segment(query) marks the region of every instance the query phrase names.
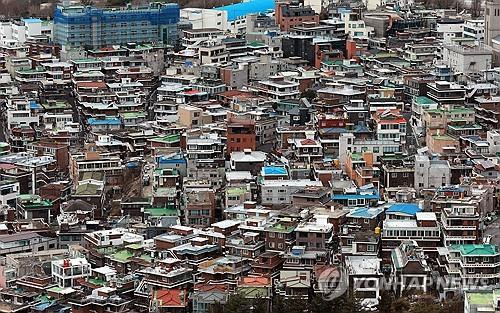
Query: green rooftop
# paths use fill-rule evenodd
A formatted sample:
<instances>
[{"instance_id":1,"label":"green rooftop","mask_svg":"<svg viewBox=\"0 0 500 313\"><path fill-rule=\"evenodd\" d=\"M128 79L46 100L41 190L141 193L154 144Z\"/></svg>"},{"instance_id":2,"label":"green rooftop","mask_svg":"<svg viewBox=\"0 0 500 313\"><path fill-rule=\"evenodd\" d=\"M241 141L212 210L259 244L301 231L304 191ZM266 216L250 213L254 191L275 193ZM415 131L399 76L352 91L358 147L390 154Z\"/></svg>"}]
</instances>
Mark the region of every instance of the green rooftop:
<instances>
[{"instance_id":1,"label":"green rooftop","mask_svg":"<svg viewBox=\"0 0 500 313\"><path fill-rule=\"evenodd\" d=\"M126 246L125 247L132 250L138 250L142 249L143 246L142 245L138 243L133 243L135 244L130 244Z\"/></svg>"},{"instance_id":2,"label":"green rooftop","mask_svg":"<svg viewBox=\"0 0 500 313\"><path fill-rule=\"evenodd\" d=\"M295 225L287 226L280 223L278 223L268 228L268 229L275 232L287 233L291 233L296 227Z\"/></svg>"},{"instance_id":3,"label":"green rooftop","mask_svg":"<svg viewBox=\"0 0 500 313\"><path fill-rule=\"evenodd\" d=\"M326 60L321 62L327 65L342 65L343 61L342 63L342 60Z\"/></svg>"},{"instance_id":4,"label":"green rooftop","mask_svg":"<svg viewBox=\"0 0 500 313\"><path fill-rule=\"evenodd\" d=\"M247 190L245 187L234 187L227 189L227 191L226 192L228 196L236 196L245 194Z\"/></svg>"},{"instance_id":5,"label":"green rooftop","mask_svg":"<svg viewBox=\"0 0 500 313\"><path fill-rule=\"evenodd\" d=\"M24 207L29 208L48 207L52 206L52 201L44 199L36 195L26 194L22 194L17 197L18 200Z\"/></svg>"},{"instance_id":6,"label":"green rooftop","mask_svg":"<svg viewBox=\"0 0 500 313\"><path fill-rule=\"evenodd\" d=\"M89 277L88 282L94 285L100 286L104 286L106 282L104 280L95 278L90 278Z\"/></svg>"},{"instance_id":7,"label":"green rooftop","mask_svg":"<svg viewBox=\"0 0 500 313\"><path fill-rule=\"evenodd\" d=\"M25 68L17 70L16 72L19 74L31 74L44 73L46 72L44 68L42 67L38 67L34 69L29 68Z\"/></svg>"},{"instance_id":8,"label":"green rooftop","mask_svg":"<svg viewBox=\"0 0 500 313\"><path fill-rule=\"evenodd\" d=\"M473 109L465 108L466 107L462 107L460 108L456 108L448 110L440 108L438 109L431 109L425 110L426 112L431 113L440 113L438 114L447 113L473 113L474 111Z\"/></svg>"},{"instance_id":9,"label":"green rooftop","mask_svg":"<svg viewBox=\"0 0 500 313\"><path fill-rule=\"evenodd\" d=\"M168 206L166 207L160 207L150 208L144 209L144 213L148 214L153 217L172 216L178 216L178 211L172 206Z\"/></svg>"},{"instance_id":10,"label":"green rooftop","mask_svg":"<svg viewBox=\"0 0 500 313\"><path fill-rule=\"evenodd\" d=\"M154 196L159 197L176 197L177 195L177 189L174 187L160 187L155 190L153 190L153 192Z\"/></svg>"},{"instance_id":11,"label":"green rooftop","mask_svg":"<svg viewBox=\"0 0 500 313\"><path fill-rule=\"evenodd\" d=\"M144 117L144 118L146 117L146 113L141 111L137 112L127 112L121 113L124 119L130 119Z\"/></svg>"},{"instance_id":12,"label":"green rooftop","mask_svg":"<svg viewBox=\"0 0 500 313\"><path fill-rule=\"evenodd\" d=\"M180 141L180 134L172 134L174 135L169 135L156 137L151 139L151 140L155 141L159 141L168 143L172 143Z\"/></svg>"},{"instance_id":13,"label":"green rooftop","mask_svg":"<svg viewBox=\"0 0 500 313\"><path fill-rule=\"evenodd\" d=\"M360 153L351 153L351 159L354 160L363 160L363 155Z\"/></svg>"},{"instance_id":14,"label":"green rooftop","mask_svg":"<svg viewBox=\"0 0 500 313\"><path fill-rule=\"evenodd\" d=\"M254 48L264 47L267 46L263 43L258 41L250 41L252 42L248 42L247 45Z\"/></svg>"},{"instance_id":15,"label":"green rooftop","mask_svg":"<svg viewBox=\"0 0 500 313\"><path fill-rule=\"evenodd\" d=\"M496 297L500 296L500 289L495 289L491 291L482 291L470 292L466 292L466 296L468 299L469 304L479 306L494 306L494 302Z\"/></svg>"},{"instance_id":16,"label":"green rooftop","mask_svg":"<svg viewBox=\"0 0 500 313\"><path fill-rule=\"evenodd\" d=\"M116 260L120 262L126 262L131 258L133 257L133 253L128 250L121 250L111 255L111 259Z\"/></svg>"},{"instance_id":17,"label":"green rooftop","mask_svg":"<svg viewBox=\"0 0 500 313\"><path fill-rule=\"evenodd\" d=\"M80 59L72 60L72 62L77 63L86 63L101 62L101 60L96 58L82 58Z\"/></svg>"},{"instance_id":18,"label":"green rooftop","mask_svg":"<svg viewBox=\"0 0 500 313\"><path fill-rule=\"evenodd\" d=\"M139 257L142 261L143 260L147 262L152 262L152 259L150 255L148 254L143 254Z\"/></svg>"},{"instance_id":19,"label":"green rooftop","mask_svg":"<svg viewBox=\"0 0 500 313\"><path fill-rule=\"evenodd\" d=\"M443 134L440 135L437 134L432 136L432 138L435 140L455 140L455 139L447 135Z\"/></svg>"},{"instance_id":20,"label":"green rooftop","mask_svg":"<svg viewBox=\"0 0 500 313\"><path fill-rule=\"evenodd\" d=\"M491 256L495 255L499 253L497 248L495 245L489 244L457 244L451 246L451 249L460 251L461 254L465 256Z\"/></svg>"},{"instance_id":21,"label":"green rooftop","mask_svg":"<svg viewBox=\"0 0 500 313\"><path fill-rule=\"evenodd\" d=\"M415 98L415 103L419 104L420 105L426 105L437 104L436 102L429 98L425 96L420 96Z\"/></svg>"},{"instance_id":22,"label":"green rooftop","mask_svg":"<svg viewBox=\"0 0 500 313\"><path fill-rule=\"evenodd\" d=\"M71 107L69 103L65 101L50 101L52 102L43 103L41 104L44 109L70 109Z\"/></svg>"},{"instance_id":23,"label":"green rooftop","mask_svg":"<svg viewBox=\"0 0 500 313\"><path fill-rule=\"evenodd\" d=\"M50 287L47 291L56 293L60 293L63 289L64 290L63 288L56 286L51 288Z\"/></svg>"},{"instance_id":24,"label":"green rooftop","mask_svg":"<svg viewBox=\"0 0 500 313\"><path fill-rule=\"evenodd\" d=\"M86 183L80 185L76 188L75 195L87 195L98 196L102 194L102 189L100 185L90 183Z\"/></svg>"}]
</instances>

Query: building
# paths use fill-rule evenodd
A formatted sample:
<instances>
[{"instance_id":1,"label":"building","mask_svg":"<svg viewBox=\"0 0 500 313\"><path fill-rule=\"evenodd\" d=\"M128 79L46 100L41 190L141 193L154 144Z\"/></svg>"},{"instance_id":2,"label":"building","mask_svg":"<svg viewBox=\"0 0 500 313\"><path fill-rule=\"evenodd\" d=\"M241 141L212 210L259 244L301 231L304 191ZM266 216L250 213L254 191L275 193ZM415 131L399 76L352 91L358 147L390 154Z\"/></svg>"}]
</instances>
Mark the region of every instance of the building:
<instances>
[{"instance_id":1,"label":"building","mask_svg":"<svg viewBox=\"0 0 500 313\"><path fill-rule=\"evenodd\" d=\"M464 26L464 20L460 19L442 18L437 21L436 26L436 30L438 38L442 39L445 44L450 44L454 38L460 38L463 36Z\"/></svg>"},{"instance_id":2,"label":"building","mask_svg":"<svg viewBox=\"0 0 500 313\"><path fill-rule=\"evenodd\" d=\"M380 280L383 275L380 268L381 260L376 256L355 255L351 256L346 256L345 260L346 274L348 275L349 293L355 293L363 306L369 308L374 308L378 305L380 297Z\"/></svg>"},{"instance_id":3,"label":"building","mask_svg":"<svg viewBox=\"0 0 500 313\"><path fill-rule=\"evenodd\" d=\"M497 312L500 307L499 299L500 295L500 289L493 287L489 290L477 291L465 291L464 298L464 313L492 312Z\"/></svg>"},{"instance_id":4,"label":"building","mask_svg":"<svg viewBox=\"0 0 500 313\"><path fill-rule=\"evenodd\" d=\"M88 277L90 274L90 265L85 258L77 258L73 259L64 259L60 260L52 261L52 274L54 282L60 287L63 288L76 286L78 279Z\"/></svg>"},{"instance_id":5,"label":"building","mask_svg":"<svg viewBox=\"0 0 500 313\"><path fill-rule=\"evenodd\" d=\"M491 49L483 45L477 45L473 46L465 45L451 44L449 45L444 45L442 49L443 62L455 72L458 73L468 74L488 70L492 67L493 61L492 57L493 55Z\"/></svg>"},{"instance_id":6,"label":"building","mask_svg":"<svg viewBox=\"0 0 500 313\"><path fill-rule=\"evenodd\" d=\"M500 271L500 267L498 264L498 259L500 254L497 246L490 244L455 244L441 250L437 260L442 273L445 278L449 278L453 277L459 279L459 284L451 288L446 288L441 292L452 292L457 295L461 294L465 291L484 289L488 286L493 286L499 283Z\"/></svg>"},{"instance_id":7,"label":"building","mask_svg":"<svg viewBox=\"0 0 500 313\"><path fill-rule=\"evenodd\" d=\"M74 47L86 47L99 48L104 46L119 45L131 42L139 43L160 42L167 44L173 44L178 38L177 24L179 20L180 10L178 4L166 4L152 3L146 7L129 7L121 9L101 9L89 6L85 7L80 6L60 5L54 11L54 41L60 45Z\"/></svg>"},{"instance_id":8,"label":"building","mask_svg":"<svg viewBox=\"0 0 500 313\"><path fill-rule=\"evenodd\" d=\"M180 18L183 22L185 21L190 23L193 29L213 28L218 29L224 31L228 29L228 12L220 10L211 9L189 8L184 8L180 10Z\"/></svg>"},{"instance_id":9,"label":"building","mask_svg":"<svg viewBox=\"0 0 500 313\"><path fill-rule=\"evenodd\" d=\"M480 234L480 226L479 224L480 216L476 206L463 204L463 205L450 203L451 205L442 209L441 216L441 221L443 236L443 242L445 246L449 246L453 244L470 244L479 243L481 239Z\"/></svg>"},{"instance_id":10,"label":"building","mask_svg":"<svg viewBox=\"0 0 500 313\"><path fill-rule=\"evenodd\" d=\"M429 283L431 270L424 256L423 252L415 242L411 241L404 241L397 248L393 250L391 255L392 263L392 269L391 276L394 284L393 285L394 291L397 295L401 296L405 290L417 290L426 293Z\"/></svg>"},{"instance_id":11,"label":"building","mask_svg":"<svg viewBox=\"0 0 500 313\"><path fill-rule=\"evenodd\" d=\"M489 46L493 46L493 42L497 37L500 33L500 19L499 21L500 13L500 2L495 0L486 1L485 14L484 25L485 23L485 44Z\"/></svg>"},{"instance_id":12,"label":"building","mask_svg":"<svg viewBox=\"0 0 500 313\"><path fill-rule=\"evenodd\" d=\"M445 160L431 159L427 156L423 155L415 155L415 164L414 187L417 191L421 191L422 189L435 188L442 186L446 186L450 184L451 178L451 168L449 162Z\"/></svg>"},{"instance_id":13,"label":"building","mask_svg":"<svg viewBox=\"0 0 500 313\"><path fill-rule=\"evenodd\" d=\"M280 27L280 31L290 31L292 27L299 26L306 24L311 24L315 25L319 24L319 16L311 7L307 6L299 6L293 5L286 3L276 3L276 12L275 14L276 22Z\"/></svg>"},{"instance_id":14,"label":"building","mask_svg":"<svg viewBox=\"0 0 500 313\"><path fill-rule=\"evenodd\" d=\"M255 151L256 149L256 141L255 120L247 119L230 117L229 116L227 124L227 149L226 151L229 155L232 152L242 152L246 150Z\"/></svg>"},{"instance_id":15,"label":"building","mask_svg":"<svg viewBox=\"0 0 500 313\"><path fill-rule=\"evenodd\" d=\"M465 21L463 35L464 38L472 38L479 42L480 42L484 41L485 31L485 20L483 19L470 19Z\"/></svg>"}]
</instances>

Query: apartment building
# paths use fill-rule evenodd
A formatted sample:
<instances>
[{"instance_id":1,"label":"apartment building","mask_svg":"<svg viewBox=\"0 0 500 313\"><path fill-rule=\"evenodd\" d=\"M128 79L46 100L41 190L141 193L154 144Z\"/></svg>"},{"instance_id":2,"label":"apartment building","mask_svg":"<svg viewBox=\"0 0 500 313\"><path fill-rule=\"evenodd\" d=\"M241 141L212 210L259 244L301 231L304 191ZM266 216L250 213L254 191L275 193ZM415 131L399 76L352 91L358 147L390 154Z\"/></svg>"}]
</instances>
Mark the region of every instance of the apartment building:
<instances>
[{"instance_id":1,"label":"apartment building","mask_svg":"<svg viewBox=\"0 0 500 313\"><path fill-rule=\"evenodd\" d=\"M479 243L481 240L480 223L479 225L480 217L477 207L473 205L459 204L454 204L450 203L451 205L443 208L441 214L441 221L443 236L443 242L446 247L455 244L472 244Z\"/></svg>"},{"instance_id":2,"label":"apartment building","mask_svg":"<svg viewBox=\"0 0 500 313\"><path fill-rule=\"evenodd\" d=\"M89 276L91 271L89 262L84 258L75 258L73 259L66 259L56 260L51 262L52 270L52 276L54 281L58 286L62 288L73 287L77 285L77 280L81 278L85 278Z\"/></svg>"},{"instance_id":3,"label":"apartment building","mask_svg":"<svg viewBox=\"0 0 500 313\"><path fill-rule=\"evenodd\" d=\"M153 3L145 7L129 7L118 10L114 9L99 9L95 7L88 7L65 5L67 2L56 7L54 14L54 41L61 45L74 47L89 46L96 48L107 46L125 44L131 42L140 43L155 42L174 43L178 38L177 24L179 20L180 10L178 4L165 4Z\"/></svg>"}]
</instances>

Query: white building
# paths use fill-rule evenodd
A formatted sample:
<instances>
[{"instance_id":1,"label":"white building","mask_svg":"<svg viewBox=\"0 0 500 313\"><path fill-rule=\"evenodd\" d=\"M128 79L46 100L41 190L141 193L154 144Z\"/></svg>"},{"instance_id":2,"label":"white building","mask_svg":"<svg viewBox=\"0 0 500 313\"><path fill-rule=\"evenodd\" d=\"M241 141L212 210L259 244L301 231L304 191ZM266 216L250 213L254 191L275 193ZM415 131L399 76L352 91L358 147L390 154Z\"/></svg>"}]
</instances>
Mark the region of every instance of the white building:
<instances>
[{"instance_id":1,"label":"white building","mask_svg":"<svg viewBox=\"0 0 500 313\"><path fill-rule=\"evenodd\" d=\"M275 100L283 100L297 98L300 94L299 87L299 83L295 82L289 81L284 80L283 77L272 77L271 80L261 81L259 83L260 87L258 91L260 91L263 95L271 98Z\"/></svg>"},{"instance_id":2,"label":"white building","mask_svg":"<svg viewBox=\"0 0 500 313\"><path fill-rule=\"evenodd\" d=\"M180 16L183 20L187 21L192 24L192 29L215 28L221 30L227 30L228 28L227 12L219 10L212 9L190 8L185 8L180 10Z\"/></svg>"},{"instance_id":3,"label":"white building","mask_svg":"<svg viewBox=\"0 0 500 313\"><path fill-rule=\"evenodd\" d=\"M8 99L7 106L7 127L9 130L15 127L36 125L37 127L39 124L39 116L35 111L31 109L31 101L23 97L18 98L12 98Z\"/></svg>"},{"instance_id":4,"label":"white building","mask_svg":"<svg viewBox=\"0 0 500 313\"><path fill-rule=\"evenodd\" d=\"M451 170L449 162L446 160L437 160L431 159L425 155L415 155L415 163L414 186L417 192L421 191L422 189L433 188L450 185L451 175Z\"/></svg>"},{"instance_id":5,"label":"white building","mask_svg":"<svg viewBox=\"0 0 500 313\"><path fill-rule=\"evenodd\" d=\"M442 48L442 61L456 73L464 73L462 74L476 73L491 69L493 54L491 49L481 44L473 47L463 45L445 44Z\"/></svg>"},{"instance_id":6,"label":"white building","mask_svg":"<svg viewBox=\"0 0 500 313\"><path fill-rule=\"evenodd\" d=\"M482 18L477 20L466 20L464 26L463 37L468 38L472 38L478 41L478 42L484 40L485 28L485 22Z\"/></svg>"},{"instance_id":7,"label":"white building","mask_svg":"<svg viewBox=\"0 0 500 313\"><path fill-rule=\"evenodd\" d=\"M450 44L454 38L459 38L463 36L464 28L464 21L459 19L442 19L437 21L436 30L438 37L442 39L445 44Z\"/></svg>"},{"instance_id":8,"label":"white building","mask_svg":"<svg viewBox=\"0 0 500 313\"><path fill-rule=\"evenodd\" d=\"M362 140L356 139L353 133L341 133L339 139L339 159L341 164L345 164L347 157L350 153L372 152L374 156L374 163L378 165L378 158L388 153L401 152L401 143L393 140Z\"/></svg>"},{"instance_id":9,"label":"white building","mask_svg":"<svg viewBox=\"0 0 500 313\"><path fill-rule=\"evenodd\" d=\"M326 0L304 0L303 5L305 6L309 6L314 10L316 14L321 14L322 12L322 7L326 5L330 1Z\"/></svg>"},{"instance_id":10,"label":"white building","mask_svg":"<svg viewBox=\"0 0 500 313\"><path fill-rule=\"evenodd\" d=\"M355 39L367 39L374 31L373 27L366 26L365 21L359 18L354 18L355 14L346 14L344 16L345 32L350 38Z\"/></svg>"},{"instance_id":11,"label":"white building","mask_svg":"<svg viewBox=\"0 0 500 313\"><path fill-rule=\"evenodd\" d=\"M269 180L263 181L261 187L262 201L262 205L285 204L291 204L292 200L292 194L297 191L306 187L310 186L314 186L321 187L322 183L319 181L302 180L301 179L297 180Z\"/></svg>"},{"instance_id":12,"label":"white building","mask_svg":"<svg viewBox=\"0 0 500 313\"><path fill-rule=\"evenodd\" d=\"M59 287L63 288L72 287L76 285L76 280L80 278L84 278L89 276L91 266L85 258L75 258L73 259L65 259L52 261L52 276L54 281Z\"/></svg>"},{"instance_id":13,"label":"white building","mask_svg":"<svg viewBox=\"0 0 500 313\"><path fill-rule=\"evenodd\" d=\"M353 288L350 292L356 292L356 296L361 300L362 307L370 308L374 308L378 305L380 294L380 278L382 277L382 273L380 269L381 259L375 256L361 255L345 256L345 266L349 281L349 285Z\"/></svg>"},{"instance_id":14,"label":"white building","mask_svg":"<svg viewBox=\"0 0 500 313\"><path fill-rule=\"evenodd\" d=\"M102 248L107 247L120 246L125 244L140 243L144 240L143 236L131 233L127 229L123 228L116 228L114 229L97 231L90 233L85 234L84 240L85 238L86 245L95 247L96 248Z\"/></svg>"},{"instance_id":15,"label":"white building","mask_svg":"<svg viewBox=\"0 0 500 313\"><path fill-rule=\"evenodd\" d=\"M496 154L500 152L500 131L496 130L489 130L491 131L487 131L487 141L489 145L489 153L492 154Z\"/></svg>"},{"instance_id":16,"label":"white building","mask_svg":"<svg viewBox=\"0 0 500 313\"><path fill-rule=\"evenodd\" d=\"M14 180L2 180L4 181L0 181L0 206L9 204L11 205L15 205L15 200L20 193L20 189L19 182Z\"/></svg>"},{"instance_id":17,"label":"white building","mask_svg":"<svg viewBox=\"0 0 500 313\"><path fill-rule=\"evenodd\" d=\"M20 45L29 40L36 40L43 39L51 41L53 37L53 21L46 21L36 18L27 18L10 22L2 22L0 25L0 45L10 45L13 43Z\"/></svg>"}]
</instances>

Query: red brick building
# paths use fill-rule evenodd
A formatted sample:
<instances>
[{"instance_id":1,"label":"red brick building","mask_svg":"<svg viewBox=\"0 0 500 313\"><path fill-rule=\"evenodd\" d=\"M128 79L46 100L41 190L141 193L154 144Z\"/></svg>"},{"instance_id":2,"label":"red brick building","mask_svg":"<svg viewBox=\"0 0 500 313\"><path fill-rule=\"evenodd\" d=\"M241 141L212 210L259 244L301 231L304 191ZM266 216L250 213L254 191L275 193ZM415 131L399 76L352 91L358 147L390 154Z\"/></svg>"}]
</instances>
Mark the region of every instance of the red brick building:
<instances>
[{"instance_id":1,"label":"red brick building","mask_svg":"<svg viewBox=\"0 0 500 313\"><path fill-rule=\"evenodd\" d=\"M302 6L292 5L286 2L277 2L276 5L276 9L275 14L276 22L280 27L280 31L290 31L290 29L297 26L300 26L304 23L315 23L312 25L318 25L320 20L319 15L315 13L313 9L309 6Z\"/></svg>"},{"instance_id":2,"label":"red brick building","mask_svg":"<svg viewBox=\"0 0 500 313\"><path fill-rule=\"evenodd\" d=\"M242 151L245 149L250 149L255 152L256 148L256 138L255 121L249 119L232 117L228 117L227 128L227 154L230 155L234 151Z\"/></svg>"}]
</instances>

